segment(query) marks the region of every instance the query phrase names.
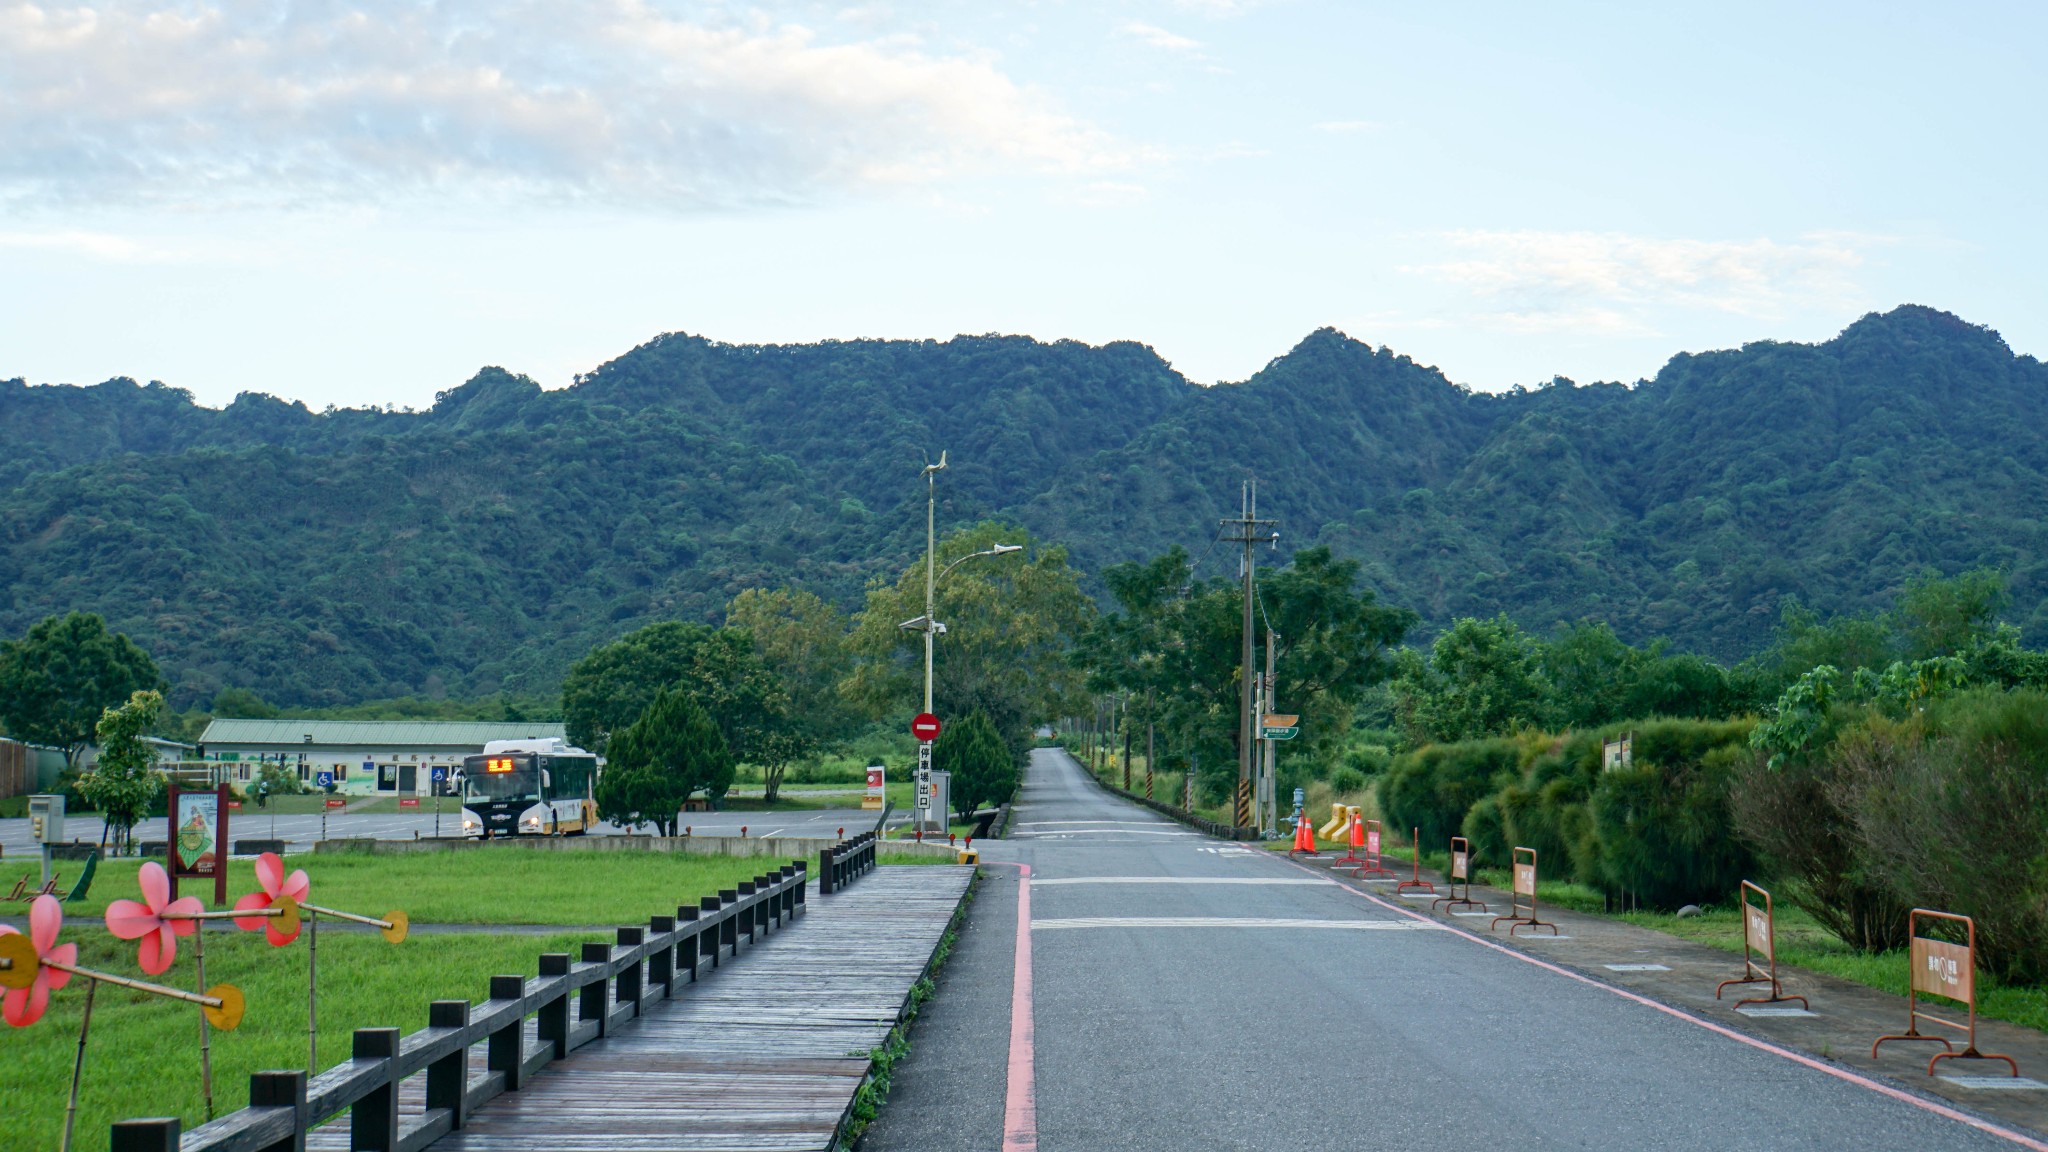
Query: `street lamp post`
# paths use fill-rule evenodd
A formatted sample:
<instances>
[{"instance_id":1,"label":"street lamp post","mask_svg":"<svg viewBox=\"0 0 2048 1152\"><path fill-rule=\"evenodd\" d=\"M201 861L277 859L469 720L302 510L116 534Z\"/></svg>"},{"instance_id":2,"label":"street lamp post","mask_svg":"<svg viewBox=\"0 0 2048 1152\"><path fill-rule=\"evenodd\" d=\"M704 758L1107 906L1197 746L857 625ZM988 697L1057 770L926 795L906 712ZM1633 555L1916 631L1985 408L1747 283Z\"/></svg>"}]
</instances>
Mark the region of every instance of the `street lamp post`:
<instances>
[{"instance_id":1,"label":"street lamp post","mask_svg":"<svg viewBox=\"0 0 2048 1152\"><path fill-rule=\"evenodd\" d=\"M936 569L935 504L935 474L947 467L946 453L942 451L939 462L924 466L922 473L928 484L927 521L927 570L925 611L922 617L901 623L900 629L922 631L924 638L924 676L923 711L930 714L933 710L935 636L945 631L945 626L935 620L935 590L937 581L965 561L979 557L996 556L1021 551L1022 545L1000 544L959 557L942 570ZM918 788L921 797L929 786L927 773L930 760L930 741L923 741L920 750L920 771L918 777ZM924 808L916 820L921 831Z\"/></svg>"}]
</instances>

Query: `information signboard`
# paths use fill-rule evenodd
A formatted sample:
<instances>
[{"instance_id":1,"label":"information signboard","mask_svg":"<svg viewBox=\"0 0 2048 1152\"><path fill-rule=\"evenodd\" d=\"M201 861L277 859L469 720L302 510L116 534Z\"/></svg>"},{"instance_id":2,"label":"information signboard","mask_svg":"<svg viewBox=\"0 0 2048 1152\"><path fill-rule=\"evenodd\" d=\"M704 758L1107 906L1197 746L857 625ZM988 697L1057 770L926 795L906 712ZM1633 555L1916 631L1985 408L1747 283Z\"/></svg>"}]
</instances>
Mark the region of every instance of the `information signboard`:
<instances>
[{"instance_id":1,"label":"information signboard","mask_svg":"<svg viewBox=\"0 0 2048 1152\"><path fill-rule=\"evenodd\" d=\"M167 849L173 899L177 896L179 878L213 880L214 904L223 905L227 902L226 884L230 788L225 783L205 791L186 791L171 783L168 790L167 804L171 825Z\"/></svg>"},{"instance_id":2,"label":"information signboard","mask_svg":"<svg viewBox=\"0 0 2048 1152\"><path fill-rule=\"evenodd\" d=\"M885 803L885 777L886 769L882 763L868 765L866 772L866 793L862 801L862 809L867 810L881 810Z\"/></svg>"}]
</instances>

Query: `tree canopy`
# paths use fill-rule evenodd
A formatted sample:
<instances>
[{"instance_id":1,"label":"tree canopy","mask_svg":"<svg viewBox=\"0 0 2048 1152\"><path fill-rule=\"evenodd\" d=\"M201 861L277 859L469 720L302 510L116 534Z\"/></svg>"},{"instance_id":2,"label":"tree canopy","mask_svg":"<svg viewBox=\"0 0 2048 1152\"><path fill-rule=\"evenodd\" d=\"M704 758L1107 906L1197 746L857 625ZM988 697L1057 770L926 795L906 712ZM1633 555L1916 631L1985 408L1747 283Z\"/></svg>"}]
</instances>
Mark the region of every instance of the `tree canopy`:
<instances>
[{"instance_id":1,"label":"tree canopy","mask_svg":"<svg viewBox=\"0 0 2048 1152\"><path fill-rule=\"evenodd\" d=\"M0 723L17 739L62 748L71 763L94 740L96 728L106 710L124 705L136 693L162 688L162 678L153 660L125 635L108 631L105 621L94 613L74 612L41 620L20 640L0 642Z\"/></svg>"}]
</instances>

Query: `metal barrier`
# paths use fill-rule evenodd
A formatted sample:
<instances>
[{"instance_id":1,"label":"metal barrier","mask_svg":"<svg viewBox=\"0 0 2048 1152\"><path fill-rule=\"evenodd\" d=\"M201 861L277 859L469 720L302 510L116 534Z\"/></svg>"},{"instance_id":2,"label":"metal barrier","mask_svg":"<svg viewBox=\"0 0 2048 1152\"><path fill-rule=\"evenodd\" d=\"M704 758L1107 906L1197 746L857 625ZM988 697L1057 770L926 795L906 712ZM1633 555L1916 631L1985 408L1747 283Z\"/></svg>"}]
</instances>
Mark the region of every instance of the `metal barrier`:
<instances>
[{"instance_id":1,"label":"metal barrier","mask_svg":"<svg viewBox=\"0 0 2048 1152\"><path fill-rule=\"evenodd\" d=\"M819 891L821 895L835 892L875 867L878 836L875 831L862 833L840 843L821 850L820 861Z\"/></svg>"},{"instance_id":2,"label":"metal barrier","mask_svg":"<svg viewBox=\"0 0 2048 1152\"><path fill-rule=\"evenodd\" d=\"M1476 908L1481 914L1488 910L1486 903L1470 899L1471 883L1470 879L1471 859L1469 841L1463 836L1455 836L1450 838L1450 869L1448 875L1447 894L1432 901L1430 910L1435 911L1440 904L1446 912L1462 907Z\"/></svg>"},{"instance_id":3,"label":"metal barrier","mask_svg":"<svg viewBox=\"0 0 2048 1152\"><path fill-rule=\"evenodd\" d=\"M1776 973L1774 915L1771 893L1744 879L1740 889L1740 903L1744 926L1744 973L1742 977L1721 982L1716 989L1717 1001L1726 987L1762 983L1769 983L1771 995L1761 998L1750 998L1736 1001L1735 1008L1750 1004L1770 1004L1798 1001L1802 1009L1811 1009L1804 996L1784 994ZM1766 964L1759 966L1753 958L1757 952L1764 956ZM1751 902L1751 894L1760 896L1763 902L1761 908Z\"/></svg>"},{"instance_id":4,"label":"metal barrier","mask_svg":"<svg viewBox=\"0 0 2048 1152\"><path fill-rule=\"evenodd\" d=\"M183 1133L178 1118L133 1119L113 1124L110 1152L264 1152L305 1147L305 1133L347 1110L351 1148L363 1152L416 1152L463 1125L473 1110L502 1093L520 1091L533 1076L583 1045L634 1024L649 1001L674 997L685 970L693 983L726 958L804 913L807 862L798 860L670 916L653 916L646 927L620 927L614 944L585 943L578 959L561 952L540 955L538 977L493 976L485 1002L434 1001L427 1028L404 1037L396 1028L356 1029L350 1059L309 1078L303 1069L252 1074L249 1106ZM421 1071L426 1074L426 1112L418 1117L400 1115L398 1084ZM486 1043L488 1075L470 1081L466 1064L469 1048ZM527 1050L523 1026L526 1016L537 1015L539 1045Z\"/></svg>"},{"instance_id":5,"label":"metal barrier","mask_svg":"<svg viewBox=\"0 0 2048 1152\"><path fill-rule=\"evenodd\" d=\"M1519 927L1549 927L1554 935L1558 934L1557 926L1553 923L1542 921L1537 917L1537 853L1534 849L1518 846L1513 849L1510 913L1506 915L1495 917L1489 927L1495 931L1502 921L1510 922L1510 936L1514 935ZM1526 914L1524 914L1523 898L1526 898Z\"/></svg>"},{"instance_id":6,"label":"metal barrier","mask_svg":"<svg viewBox=\"0 0 2048 1152\"><path fill-rule=\"evenodd\" d=\"M1420 875L1420 854L1419 827L1411 827L1412 879L1398 883L1396 890L1397 895L1404 894L1411 888L1418 889L1434 894L1436 890L1431 882L1423 880Z\"/></svg>"},{"instance_id":7,"label":"metal barrier","mask_svg":"<svg viewBox=\"0 0 2048 1152\"><path fill-rule=\"evenodd\" d=\"M1942 1043L1947 1050L1930 1058L1926 1072L1931 1076L1938 1061L1945 1059L2001 1060L2008 1064L2015 1079L2019 1076L2016 1062L2011 1056L1979 1052L1976 1045L1975 944L1974 920L1968 916L1915 908L1909 915L1910 938L1909 1026L1905 1033L1880 1037L1872 1046L1873 1060L1882 1044L1892 1040L1918 1040ZM1923 993L1940 996L1965 1004L1970 1012L1967 1024L1955 1023L1919 1009L1918 996ZM1960 944L1921 935L1920 920L1924 918L1963 925L1966 943ZM1968 1035L1966 1049L1958 1054L1949 1039L1919 1033L1917 1025L1922 1020Z\"/></svg>"},{"instance_id":8,"label":"metal barrier","mask_svg":"<svg viewBox=\"0 0 2048 1152\"><path fill-rule=\"evenodd\" d=\"M1363 820L1364 828L1363 844L1367 854L1352 874L1356 878L1381 877L1397 879L1397 874L1383 866L1382 855L1382 823L1376 819Z\"/></svg>"}]
</instances>

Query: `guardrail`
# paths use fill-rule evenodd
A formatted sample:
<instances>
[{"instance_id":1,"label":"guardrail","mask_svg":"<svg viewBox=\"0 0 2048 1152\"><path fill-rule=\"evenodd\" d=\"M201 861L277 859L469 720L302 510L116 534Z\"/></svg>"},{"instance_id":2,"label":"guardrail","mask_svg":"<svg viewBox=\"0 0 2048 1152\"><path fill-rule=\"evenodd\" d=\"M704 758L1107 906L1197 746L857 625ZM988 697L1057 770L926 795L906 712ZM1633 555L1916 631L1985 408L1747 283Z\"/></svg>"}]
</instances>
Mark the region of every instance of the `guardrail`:
<instances>
[{"instance_id":1,"label":"guardrail","mask_svg":"<svg viewBox=\"0 0 2048 1152\"><path fill-rule=\"evenodd\" d=\"M674 997L685 971L692 983L721 962L805 912L806 861L798 860L669 915L651 917L646 927L619 927L615 943L587 942L576 959L563 952L540 955L538 977L493 976L487 1000L477 1004L457 999L431 1002L428 1027L406 1036L393 1027L355 1030L351 1058L309 1078L304 1070L258 1072L251 1076L249 1106L183 1133L178 1118L132 1119L111 1128L111 1152L276 1152L304 1147L306 1132L349 1110L350 1147L358 1152L417 1152L462 1126L473 1110L502 1093L520 1091L534 1075L592 1041L631 1026L650 1001ZM398 1084L421 1071L426 1074L426 1111L418 1118L399 1114ZM487 1075L471 1084L467 1068L469 1048L487 1043ZM536 1015L538 1045L527 1048L524 1021Z\"/></svg>"},{"instance_id":2,"label":"guardrail","mask_svg":"<svg viewBox=\"0 0 2048 1152\"><path fill-rule=\"evenodd\" d=\"M1084 769L1084 774L1103 788L1128 800L1170 817L1210 836L1233 841L1254 841L1262 839L1257 829L1247 827L1241 828L1230 824L1209 820L1163 802L1123 789L1098 778Z\"/></svg>"},{"instance_id":3,"label":"guardrail","mask_svg":"<svg viewBox=\"0 0 2048 1152\"><path fill-rule=\"evenodd\" d=\"M876 866L877 833L871 831L859 834L838 844L822 849L820 855L819 888L820 894L833 893Z\"/></svg>"}]
</instances>

